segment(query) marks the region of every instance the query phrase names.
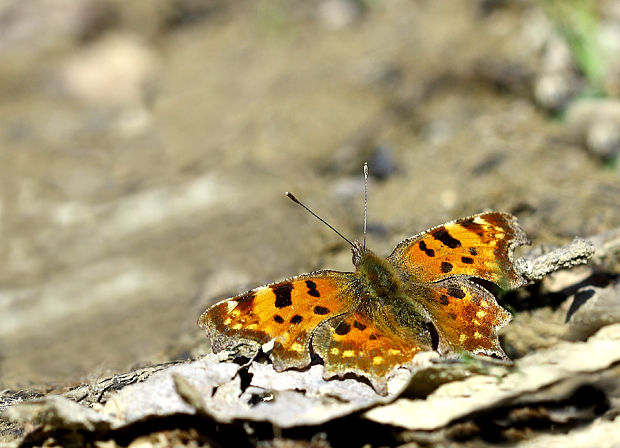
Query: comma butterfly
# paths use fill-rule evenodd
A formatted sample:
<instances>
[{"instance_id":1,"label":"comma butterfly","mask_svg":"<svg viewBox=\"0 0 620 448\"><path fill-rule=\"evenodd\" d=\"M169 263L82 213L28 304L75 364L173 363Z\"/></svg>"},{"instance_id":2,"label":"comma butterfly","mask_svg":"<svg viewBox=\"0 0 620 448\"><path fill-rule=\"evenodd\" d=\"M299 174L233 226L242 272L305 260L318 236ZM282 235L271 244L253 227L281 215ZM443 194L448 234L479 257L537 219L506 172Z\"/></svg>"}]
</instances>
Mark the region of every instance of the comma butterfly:
<instances>
[{"instance_id":1,"label":"comma butterfly","mask_svg":"<svg viewBox=\"0 0 620 448\"><path fill-rule=\"evenodd\" d=\"M309 366L312 350L323 359L325 379L352 373L367 378L378 393L387 394L387 380L396 367L411 365L416 353L436 349L440 354L467 353L507 359L497 339L497 331L511 320L511 315L499 305L490 291L469 279L482 279L506 289L516 288L527 283L513 265L513 248L530 243L514 216L499 212L487 212L456 220L433 228L400 242L387 258L379 257L365 247L358 242L351 243L356 272L316 271L257 288L213 305L200 316L198 323L212 340L214 352L247 343L256 349L273 340L270 357L276 371ZM286 193L290 198L305 208L292 194Z\"/></svg>"}]
</instances>

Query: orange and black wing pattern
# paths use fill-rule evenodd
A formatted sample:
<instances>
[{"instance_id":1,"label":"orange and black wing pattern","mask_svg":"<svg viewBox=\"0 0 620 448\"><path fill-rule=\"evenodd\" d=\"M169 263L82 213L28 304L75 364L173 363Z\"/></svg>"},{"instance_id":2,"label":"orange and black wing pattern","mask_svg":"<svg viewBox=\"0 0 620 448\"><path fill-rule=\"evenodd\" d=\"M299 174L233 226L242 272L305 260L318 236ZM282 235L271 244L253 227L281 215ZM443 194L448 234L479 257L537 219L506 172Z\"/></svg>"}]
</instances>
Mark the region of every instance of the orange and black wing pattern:
<instances>
[{"instance_id":1,"label":"orange and black wing pattern","mask_svg":"<svg viewBox=\"0 0 620 448\"><path fill-rule=\"evenodd\" d=\"M457 220L434 228L401 242L386 261L368 251L361 252L355 273L320 271L300 276L258 288L216 304L202 314L198 322L211 338L214 352L247 343L257 348L273 340L273 346L270 356L277 371L310 365L312 349L323 359L325 379L352 373L366 377L379 393L387 393L387 381L395 368L414 365L414 356L421 351L437 350L441 353L461 352L506 358L497 340L497 331L509 322L511 315L499 305L491 293L468 278L476 278L492 282L506 289L518 287L526 282L513 264L513 249L529 241L513 216L505 213L488 212Z\"/></svg>"},{"instance_id":2,"label":"orange and black wing pattern","mask_svg":"<svg viewBox=\"0 0 620 448\"><path fill-rule=\"evenodd\" d=\"M416 323L410 326L405 326L391 313L375 301L362 303L356 310L349 314L331 319L320 326L316 331L313 338L313 349L324 361L324 377L327 378L352 373L365 377L371 382L376 391L382 394L387 393L386 385L390 373L398 367L411 365L414 356L421 351L431 350L436 343L432 330L428 327L422 316L416 316Z\"/></svg>"},{"instance_id":3,"label":"orange and black wing pattern","mask_svg":"<svg viewBox=\"0 0 620 448\"><path fill-rule=\"evenodd\" d=\"M201 315L198 322L211 338L214 352L246 343L259 347L274 339L271 355L275 370L280 371L293 367L298 368L307 366L311 360L309 346L312 335L317 326L328 319L350 312L357 305L357 296L353 293L355 274L350 273L325 270L299 276L255 289L215 304Z\"/></svg>"},{"instance_id":4,"label":"orange and black wing pattern","mask_svg":"<svg viewBox=\"0 0 620 448\"><path fill-rule=\"evenodd\" d=\"M490 356L502 359L507 359L497 339L497 331L511 320L511 314L498 305L493 295L482 287L466 279L456 279L452 278L435 283L413 286L411 292L411 297L423 305L428 311L439 336L439 353L449 352L458 353L468 352L472 354Z\"/></svg>"},{"instance_id":5,"label":"orange and black wing pattern","mask_svg":"<svg viewBox=\"0 0 620 448\"><path fill-rule=\"evenodd\" d=\"M516 270L513 263L513 251L516 246L530 243L525 234L518 224L516 218L510 214L498 212L487 212L450 222L434 228L405 240L398 244L388 259L409 281L430 283L457 276L475 277L495 283L504 289L512 289L523 285L526 281Z\"/></svg>"}]
</instances>

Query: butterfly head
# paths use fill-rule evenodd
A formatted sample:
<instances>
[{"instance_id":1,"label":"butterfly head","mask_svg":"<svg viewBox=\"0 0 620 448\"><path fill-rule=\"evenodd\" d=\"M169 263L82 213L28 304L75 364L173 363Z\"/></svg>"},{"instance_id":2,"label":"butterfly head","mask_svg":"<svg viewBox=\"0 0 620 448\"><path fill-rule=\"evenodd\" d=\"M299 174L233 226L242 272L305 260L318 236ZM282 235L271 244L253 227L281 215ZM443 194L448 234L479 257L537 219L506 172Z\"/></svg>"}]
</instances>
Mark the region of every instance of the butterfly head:
<instances>
[{"instance_id":1,"label":"butterfly head","mask_svg":"<svg viewBox=\"0 0 620 448\"><path fill-rule=\"evenodd\" d=\"M381 257L378 257L375 253L368 249L363 246L364 245L355 239L351 245L352 251L352 261L354 265L358 271L364 270L366 265L371 264L380 264Z\"/></svg>"},{"instance_id":2,"label":"butterfly head","mask_svg":"<svg viewBox=\"0 0 620 448\"><path fill-rule=\"evenodd\" d=\"M363 254L368 251L368 250L363 247L361 243L357 240L354 240L351 246L352 252L352 261L355 267L358 268L361 262Z\"/></svg>"}]
</instances>

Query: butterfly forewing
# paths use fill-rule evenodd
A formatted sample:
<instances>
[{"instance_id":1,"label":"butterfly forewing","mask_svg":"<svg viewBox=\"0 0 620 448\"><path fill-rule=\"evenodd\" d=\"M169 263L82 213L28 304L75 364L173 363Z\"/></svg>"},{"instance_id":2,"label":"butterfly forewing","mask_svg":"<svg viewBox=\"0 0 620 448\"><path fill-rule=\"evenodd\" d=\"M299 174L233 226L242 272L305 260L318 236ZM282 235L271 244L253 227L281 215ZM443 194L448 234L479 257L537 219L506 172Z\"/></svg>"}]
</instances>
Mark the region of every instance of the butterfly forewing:
<instances>
[{"instance_id":1,"label":"butterfly forewing","mask_svg":"<svg viewBox=\"0 0 620 448\"><path fill-rule=\"evenodd\" d=\"M414 281L431 283L455 276L477 277L494 283L505 289L515 288L525 284L525 280L514 268L512 251L516 246L530 243L514 217L508 213L488 212L457 220L434 228L399 243L388 258L391 263L402 271L405 276Z\"/></svg>"}]
</instances>

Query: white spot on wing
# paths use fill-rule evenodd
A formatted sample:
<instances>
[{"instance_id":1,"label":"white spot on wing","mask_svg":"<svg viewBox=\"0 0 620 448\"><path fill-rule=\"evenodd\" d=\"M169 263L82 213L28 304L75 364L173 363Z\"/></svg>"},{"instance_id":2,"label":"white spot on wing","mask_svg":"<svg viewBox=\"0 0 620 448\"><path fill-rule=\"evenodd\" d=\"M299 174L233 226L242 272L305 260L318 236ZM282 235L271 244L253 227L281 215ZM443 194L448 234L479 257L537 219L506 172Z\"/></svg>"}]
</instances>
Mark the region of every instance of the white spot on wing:
<instances>
[{"instance_id":1,"label":"white spot on wing","mask_svg":"<svg viewBox=\"0 0 620 448\"><path fill-rule=\"evenodd\" d=\"M229 300L227 303L227 312L230 313L238 304L239 303L235 300Z\"/></svg>"}]
</instances>

